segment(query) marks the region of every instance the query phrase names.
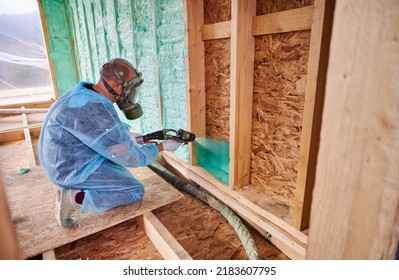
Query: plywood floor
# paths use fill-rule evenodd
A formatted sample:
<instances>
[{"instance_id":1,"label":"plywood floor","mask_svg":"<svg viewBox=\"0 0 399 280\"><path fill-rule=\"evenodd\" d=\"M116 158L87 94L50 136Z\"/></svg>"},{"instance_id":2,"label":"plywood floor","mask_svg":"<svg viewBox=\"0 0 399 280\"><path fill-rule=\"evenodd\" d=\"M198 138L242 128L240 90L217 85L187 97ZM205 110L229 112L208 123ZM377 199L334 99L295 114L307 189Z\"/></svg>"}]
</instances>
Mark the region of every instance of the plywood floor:
<instances>
[{"instance_id":1,"label":"plywood floor","mask_svg":"<svg viewBox=\"0 0 399 280\"><path fill-rule=\"evenodd\" d=\"M156 216L190 255L195 260L233 260L248 259L245 250L235 232L230 225L220 213L188 193L183 193L182 198L152 211ZM74 240L55 249L57 259L102 259L119 260L123 259L140 260L149 260L162 259L162 257L145 234L138 226L135 219L130 219L112 227L79 239ZM0 171L15 173L18 168L27 166L29 162L26 156L24 140L0 145ZM250 229L261 259L281 260L290 259L254 230ZM38 139L33 139L34 146Z\"/></svg>"}]
</instances>

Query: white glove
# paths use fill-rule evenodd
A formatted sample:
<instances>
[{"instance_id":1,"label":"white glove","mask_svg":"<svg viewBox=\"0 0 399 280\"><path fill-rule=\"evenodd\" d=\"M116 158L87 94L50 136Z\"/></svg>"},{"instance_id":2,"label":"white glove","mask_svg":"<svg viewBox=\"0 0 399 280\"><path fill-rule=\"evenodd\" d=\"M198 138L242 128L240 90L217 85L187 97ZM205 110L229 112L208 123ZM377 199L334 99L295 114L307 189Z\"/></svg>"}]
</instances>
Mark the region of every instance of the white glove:
<instances>
[{"instance_id":1,"label":"white glove","mask_svg":"<svg viewBox=\"0 0 399 280\"><path fill-rule=\"evenodd\" d=\"M177 150L181 144L181 143L171 139L168 139L163 142L163 146L164 150L168 151L172 151L173 152Z\"/></svg>"},{"instance_id":2,"label":"white glove","mask_svg":"<svg viewBox=\"0 0 399 280\"><path fill-rule=\"evenodd\" d=\"M141 147L143 143L139 143L137 140L137 137L141 137L143 135L138 133L133 132L129 132L130 136L131 139L136 146L140 146Z\"/></svg>"}]
</instances>

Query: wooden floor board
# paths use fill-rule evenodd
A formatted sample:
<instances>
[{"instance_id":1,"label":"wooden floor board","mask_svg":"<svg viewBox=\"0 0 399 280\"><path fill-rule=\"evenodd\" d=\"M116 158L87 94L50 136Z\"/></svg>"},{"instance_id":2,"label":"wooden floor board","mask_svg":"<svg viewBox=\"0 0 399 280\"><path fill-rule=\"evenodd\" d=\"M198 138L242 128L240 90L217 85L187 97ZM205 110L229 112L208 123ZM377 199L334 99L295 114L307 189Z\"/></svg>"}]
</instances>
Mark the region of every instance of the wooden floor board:
<instances>
[{"instance_id":1,"label":"wooden floor board","mask_svg":"<svg viewBox=\"0 0 399 280\"><path fill-rule=\"evenodd\" d=\"M89 213L81 215L82 226L69 229L62 229L57 223L54 216L55 208L55 195L57 188L48 180L40 166L30 167L30 171L24 174L19 174L15 172L10 172L3 174L3 180L12 218L16 227L19 242L24 258L29 258L100 231L133 218L177 200L181 198L182 194L153 172L147 167L136 168L130 171L144 184L146 190L145 195L140 208L136 211L136 205L119 207L103 213Z\"/></svg>"}]
</instances>

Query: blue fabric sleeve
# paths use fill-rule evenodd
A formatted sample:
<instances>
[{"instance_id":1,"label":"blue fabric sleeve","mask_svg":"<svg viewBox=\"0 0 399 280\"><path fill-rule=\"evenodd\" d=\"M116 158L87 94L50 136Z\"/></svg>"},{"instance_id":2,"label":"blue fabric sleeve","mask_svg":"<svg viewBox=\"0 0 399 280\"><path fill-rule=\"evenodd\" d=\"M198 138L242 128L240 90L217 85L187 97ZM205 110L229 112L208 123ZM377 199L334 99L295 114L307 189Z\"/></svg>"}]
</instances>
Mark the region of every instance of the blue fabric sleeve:
<instances>
[{"instance_id":1,"label":"blue fabric sleeve","mask_svg":"<svg viewBox=\"0 0 399 280\"><path fill-rule=\"evenodd\" d=\"M154 161L159 154L159 150L155 145L151 144L140 147L135 145L131 139L129 133L125 124L121 122L112 104L89 102L82 107L74 108L75 107L64 108L63 112L58 115L60 124L62 123L63 128L73 135L89 147L102 156L120 165L127 167L136 167L149 165Z\"/></svg>"}]
</instances>

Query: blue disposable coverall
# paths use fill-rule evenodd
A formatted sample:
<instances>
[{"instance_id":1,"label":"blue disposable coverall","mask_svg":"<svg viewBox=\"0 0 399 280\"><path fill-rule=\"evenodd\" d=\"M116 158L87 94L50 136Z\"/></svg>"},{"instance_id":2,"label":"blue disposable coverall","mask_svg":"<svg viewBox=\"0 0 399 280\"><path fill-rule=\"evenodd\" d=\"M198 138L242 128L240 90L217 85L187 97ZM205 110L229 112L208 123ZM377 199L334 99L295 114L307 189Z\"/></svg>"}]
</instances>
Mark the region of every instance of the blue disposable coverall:
<instances>
[{"instance_id":1,"label":"blue disposable coverall","mask_svg":"<svg viewBox=\"0 0 399 280\"><path fill-rule=\"evenodd\" d=\"M149 165L155 160L159 153L158 148L152 144L138 146L131 140L129 131L130 127L119 119L117 112L112 102L102 95L86 87L91 84L81 82L59 98L53 103L44 121L38 144L39 159L45 173L51 181L62 189L78 189L86 192L80 212L103 212L118 206L131 204L141 200L144 194L144 186L129 171L126 167L136 167Z\"/></svg>"}]
</instances>

